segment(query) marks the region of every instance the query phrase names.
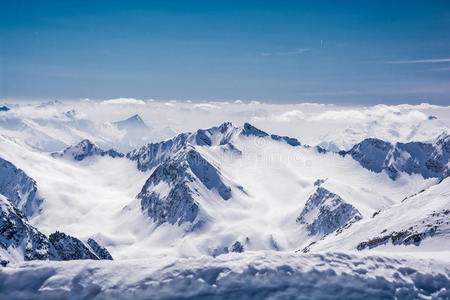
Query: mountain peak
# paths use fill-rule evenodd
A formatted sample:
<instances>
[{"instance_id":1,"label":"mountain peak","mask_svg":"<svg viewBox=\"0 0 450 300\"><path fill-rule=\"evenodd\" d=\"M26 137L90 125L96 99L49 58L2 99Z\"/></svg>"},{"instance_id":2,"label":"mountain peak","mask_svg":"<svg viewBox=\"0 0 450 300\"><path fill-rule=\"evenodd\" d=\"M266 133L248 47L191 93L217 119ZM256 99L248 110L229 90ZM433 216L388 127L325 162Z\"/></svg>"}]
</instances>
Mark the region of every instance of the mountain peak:
<instances>
[{"instance_id":1,"label":"mountain peak","mask_svg":"<svg viewBox=\"0 0 450 300\"><path fill-rule=\"evenodd\" d=\"M244 123L241 133L242 135L249 136L251 135L259 137L265 137L269 135L265 132L259 129L248 123Z\"/></svg>"},{"instance_id":2,"label":"mountain peak","mask_svg":"<svg viewBox=\"0 0 450 300\"><path fill-rule=\"evenodd\" d=\"M136 114L131 117L125 120L133 121L131 120L139 122L143 122L142 118L137 114Z\"/></svg>"},{"instance_id":3,"label":"mountain peak","mask_svg":"<svg viewBox=\"0 0 450 300\"><path fill-rule=\"evenodd\" d=\"M308 199L305 204L306 205L297 219L297 223L306 225L307 230L310 235L314 235L319 234L323 235L328 234L340 228L346 224L355 222L361 219L362 217L359 211L350 204L346 202L338 195L333 193L319 185L314 192Z\"/></svg>"},{"instance_id":4,"label":"mountain peak","mask_svg":"<svg viewBox=\"0 0 450 300\"><path fill-rule=\"evenodd\" d=\"M136 114L124 120L119 121L112 123L115 124L120 130L124 129L128 130L133 128L136 129L148 129L149 127L138 114Z\"/></svg>"},{"instance_id":5,"label":"mountain peak","mask_svg":"<svg viewBox=\"0 0 450 300\"><path fill-rule=\"evenodd\" d=\"M112 149L105 151L96 145L88 139L84 139L74 146L70 146L63 151L57 152L51 154L52 157L68 157L73 159L77 161L81 161L87 157L96 155L103 156L107 155L113 158L119 157L123 157L125 155Z\"/></svg>"}]
</instances>

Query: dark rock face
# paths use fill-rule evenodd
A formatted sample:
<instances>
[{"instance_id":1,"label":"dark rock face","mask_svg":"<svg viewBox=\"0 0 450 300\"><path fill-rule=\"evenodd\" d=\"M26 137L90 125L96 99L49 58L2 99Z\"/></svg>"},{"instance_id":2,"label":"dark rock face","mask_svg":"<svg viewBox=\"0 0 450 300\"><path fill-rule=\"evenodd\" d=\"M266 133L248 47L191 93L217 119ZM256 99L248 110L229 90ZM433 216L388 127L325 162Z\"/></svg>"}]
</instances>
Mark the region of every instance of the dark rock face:
<instances>
[{"instance_id":1,"label":"dark rock face","mask_svg":"<svg viewBox=\"0 0 450 300\"><path fill-rule=\"evenodd\" d=\"M53 245L58 256L60 260L68 260L89 259L98 260L99 258L91 251L86 246L83 242L76 238L61 232L57 231L49 236L49 240Z\"/></svg>"},{"instance_id":2,"label":"dark rock face","mask_svg":"<svg viewBox=\"0 0 450 300\"><path fill-rule=\"evenodd\" d=\"M99 245L94 239L89 239L88 244L92 249L92 251L86 247L83 242L75 238L59 232L50 235L50 238L43 234L30 224L25 215L12 204L9 200L0 195L0 255L2 251L11 252L23 253L23 258L25 261L36 260L61 260L84 259L113 259L108 251ZM8 261L0 256L0 260L6 265Z\"/></svg>"},{"instance_id":3,"label":"dark rock face","mask_svg":"<svg viewBox=\"0 0 450 300\"><path fill-rule=\"evenodd\" d=\"M269 135L265 132L255 127L248 123L245 123L243 126L241 133L241 135L247 136L266 137Z\"/></svg>"},{"instance_id":4,"label":"dark rock face","mask_svg":"<svg viewBox=\"0 0 450 300\"><path fill-rule=\"evenodd\" d=\"M8 111L11 109L9 107L5 106L1 106L0 109L0 111Z\"/></svg>"},{"instance_id":5,"label":"dark rock face","mask_svg":"<svg viewBox=\"0 0 450 300\"><path fill-rule=\"evenodd\" d=\"M300 146L301 144L296 138L292 138L285 136L281 136L272 134L271 136L270 134L271 139L278 141L283 141L292 146L297 147L295 146Z\"/></svg>"},{"instance_id":6,"label":"dark rock face","mask_svg":"<svg viewBox=\"0 0 450 300\"><path fill-rule=\"evenodd\" d=\"M419 142L401 143L392 144L378 139L367 139L356 145L348 152L342 151L341 156L350 155L356 160L365 168L374 172L378 173L385 171L390 178L394 180L398 178L400 172L404 172L408 174L421 174L424 178L437 177L442 179L448 176L449 172L450 144L450 136L444 132L433 144Z\"/></svg>"},{"instance_id":7,"label":"dark rock face","mask_svg":"<svg viewBox=\"0 0 450 300\"><path fill-rule=\"evenodd\" d=\"M120 153L113 149L105 151L100 148L87 139L86 139L74 146L71 146L60 152L51 153L52 157L68 157L73 159L77 161L81 161L88 157L95 156L109 156L113 158L124 157L124 154Z\"/></svg>"},{"instance_id":8,"label":"dark rock face","mask_svg":"<svg viewBox=\"0 0 450 300\"><path fill-rule=\"evenodd\" d=\"M42 260L54 258L51 245L50 245L47 237L32 226L29 223L25 215L19 210L7 199L3 197L0 197L0 248L7 250L10 247L18 249L23 247L24 256L24 260Z\"/></svg>"},{"instance_id":9,"label":"dark rock face","mask_svg":"<svg viewBox=\"0 0 450 300\"><path fill-rule=\"evenodd\" d=\"M94 239L90 238L87 241L87 243L94 253L99 259L108 260L113 260L112 256L110 254L106 248L98 244Z\"/></svg>"},{"instance_id":10,"label":"dark rock face","mask_svg":"<svg viewBox=\"0 0 450 300\"><path fill-rule=\"evenodd\" d=\"M17 208L27 216L30 216L38 210L43 200L38 195L36 182L20 169L16 167L10 162L0 158L0 193L10 200Z\"/></svg>"},{"instance_id":11,"label":"dark rock face","mask_svg":"<svg viewBox=\"0 0 450 300\"><path fill-rule=\"evenodd\" d=\"M199 204L195 199L201 196L198 186L203 186L209 190L217 192L223 200L228 200L232 196L231 188L224 183L219 171L193 148L181 152L177 156L158 165L145 184L137 198L141 200L141 209L156 223L160 225L165 222L180 225L186 222L202 221L196 219L199 212ZM161 191L161 186L165 187Z\"/></svg>"},{"instance_id":12,"label":"dark rock face","mask_svg":"<svg viewBox=\"0 0 450 300\"><path fill-rule=\"evenodd\" d=\"M350 204L345 202L341 197L333 193L322 187L318 187L314 193L308 199L304 208L297 219L297 222L301 224L305 224L310 235L322 234L325 235L337 230L347 224L355 222L361 219L361 215L357 209Z\"/></svg>"},{"instance_id":13,"label":"dark rock face","mask_svg":"<svg viewBox=\"0 0 450 300\"><path fill-rule=\"evenodd\" d=\"M167 222L171 224L181 224L185 222L193 222L197 216L199 211L198 203L195 201L193 196L195 192L189 187L189 183L194 180L193 176L187 171L187 164L174 161L169 161L158 166L146 182L142 190L136 198L141 199L141 208L155 223L160 224ZM162 195L158 192L152 191L153 188L162 182L171 187L166 196Z\"/></svg>"}]
</instances>

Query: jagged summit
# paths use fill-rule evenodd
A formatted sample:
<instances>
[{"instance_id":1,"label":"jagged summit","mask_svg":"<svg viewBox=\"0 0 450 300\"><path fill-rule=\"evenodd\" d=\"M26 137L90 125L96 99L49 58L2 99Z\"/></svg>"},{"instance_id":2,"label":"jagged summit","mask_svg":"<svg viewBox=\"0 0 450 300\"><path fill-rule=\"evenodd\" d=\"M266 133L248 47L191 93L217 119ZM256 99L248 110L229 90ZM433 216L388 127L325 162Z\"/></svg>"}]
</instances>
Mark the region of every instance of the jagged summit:
<instances>
[{"instance_id":1,"label":"jagged summit","mask_svg":"<svg viewBox=\"0 0 450 300\"><path fill-rule=\"evenodd\" d=\"M346 202L338 195L331 192L325 188L321 187L320 183L314 192L307 200L304 208L297 219L298 223L306 225L307 230L310 235L314 235L319 234L323 235L328 234L342 227L346 224L355 222L361 219L362 217L359 211L350 204Z\"/></svg>"},{"instance_id":2,"label":"jagged summit","mask_svg":"<svg viewBox=\"0 0 450 300\"><path fill-rule=\"evenodd\" d=\"M223 146L227 145L234 150L233 140L242 137L247 137L270 138L276 141L283 141L292 146L297 146L301 143L296 139L283 136L274 135L270 135L246 122L242 127L235 126L230 122L225 122L220 125L211 127L207 129L200 129L194 132L180 134L171 139L157 143L150 143L138 149L132 151L127 154L127 158L137 161L139 171L145 171L152 168L172 155L183 149L189 144L199 146Z\"/></svg>"},{"instance_id":3,"label":"jagged summit","mask_svg":"<svg viewBox=\"0 0 450 300\"><path fill-rule=\"evenodd\" d=\"M93 143L89 139L85 139L80 142L74 146L71 146L62 151L58 152L52 153L52 157L64 157L73 159L79 161L81 161L87 157L99 155L97 156L103 156L107 155L113 158L119 157L123 157L125 155L112 149L105 151L100 148Z\"/></svg>"}]
</instances>

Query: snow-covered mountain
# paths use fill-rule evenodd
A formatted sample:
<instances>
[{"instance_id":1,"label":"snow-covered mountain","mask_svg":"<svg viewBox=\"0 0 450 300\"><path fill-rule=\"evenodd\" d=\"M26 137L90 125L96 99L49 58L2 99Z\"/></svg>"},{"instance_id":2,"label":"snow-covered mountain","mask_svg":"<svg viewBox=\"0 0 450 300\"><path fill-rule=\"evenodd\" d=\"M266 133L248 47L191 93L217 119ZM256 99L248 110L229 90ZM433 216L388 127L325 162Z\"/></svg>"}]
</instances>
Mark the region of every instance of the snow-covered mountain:
<instances>
[{"instance_id":1,"label":"snow-covered mountain","mask_svg":"<svg viewBox=\"0 0 450 300\"><path fill-rule=\"evenodd\" d=\"M0 158L0 194L8 198L13 204L19 210L28 217L38 212L40 206L42 202L42 198L38 194L35 180L29 177L23 170L19 169L10 162Z\"/></svg>"},{"instance_id":2,"label":"snow-covered mountain","mask_svg":"<svg viewBox=\"0 0 450 300\"><path fill-rule=\"evenodd\" d=\"M0 254L12 266L28 259L114 259L126 265L131 261L165 261L184 258L193 264L203 264L201 257L211 265L205 272L225 275L223 270L215 273L209 259L226 262L224 268L234 269L229 259L245 260L244 267L249 267L255 254L286 258L286 253L296 256L309 255L314 261L327 251L344 252L336 261L355 261L374 250L381 260L392 251L425 256L441 251L445 257L450 246L449 210L450 202L448 170L450 154L449 137L445 132L433 142L394 143L372 138L363 140L346 151L335 153L319 147L311 147L294 138L267 133L246 122L241 126L226 122L216 126L180 134L164 141L147 144L124 155L114 150L105 151L89 139L50 155L34 151L8 138L0 137L0 151L4 159L1 188L3 224L18 224L12 236ZM40 201L39 209L27 219L20 211L32 191ZM214 275L204 277L208 289L217 282ZM142 124L138 115L120 124ZM62 267L53 271L65 278L71 278ZM420 295L439 295L441 288ZM42 258L24 255L36 252L43 254ZM80 273L88 267L80 264ZM439 274L446 274L444 267ZM415 284L409 291L416 291ZM276 268L285 268L277 263Z\"/></svg>"},{"instance_id":3,"label":"snow-covered mountain","mask_svg":"<svg viewBox=\"0 0 450 300\"><path fill-rule=\"evenodd\" d=\"M95 156L103 156L107 155L113 158L119 157L123 157L125 155L113 149L105 151L100 148L87 139L80 142L74 146L71 146L60 152L57 152L50 154L54 157L68 158L73 159L77 161L80 161L88 157Z\"/></svg>"},{"instance_id":4,"label":"snow-covered mountain","mask_svg":"<svg viewBox=\"0 0 450 300\"><path fill-rule=\"evenodd\" d=\"M348 152L342 151L341 155L350 155L364 167L372 171L377 172L386 171L394 181L402 172L410 174L415 173L419 173L425 178L435 177L444 178L448 176L450 168L449 162L450 154L450 136L445 132L440 135L434 143L411 142L407 143L397 143L393 146L391 143L376 139L366 139L354 146Z\"/></svg>"},{"instance_id":5,"label":"snow-covered mountain","mask_svg":"<svg viewBox=\"0 0 450 300\"><path fill-rule=\"evenodd\" d=\"M450 232L450 202L449 177L438 184L429 187L402 199L400 202L376 212L372 216L365 218L342 231L338 230L303 249L303 252L331 250L358 250L383 249L394 252L416 249L423 251L438 251L446 249Z\"/></svg>"},{"instance_id":6,"label":"snow-covered mountain","mask_svg":"<svg viewBox=\"0 0 450 300\"><path fill-rule=\"evenodd\" d=\"M314 193L307 200L304 208L297 219L297 222L301 224L305 224L309 235L324 234L328 234L341 228L345 225L348 225L361 219L361 215L357 209L344 201L341 197L333 193L322 187L318 187Z\"/></svg>"},{"instance_id":7,"label":"snow-covered mountain","mask_svg":"<svg viewBox=\"0 0 450 300\"><path fill-rule=\"evenodd\" d=\"M101 259L112 259L107 250L99 245L96 241L92 239L88 240L87 245L78 239L59 232L54 233L47 237L30 224L25 215L15 207L13 203L0 194L0 258L1 264L5 266L10 262L15 262L23 260L27 261L32 260L50 260Z\"/></svg>"}]
</instances>

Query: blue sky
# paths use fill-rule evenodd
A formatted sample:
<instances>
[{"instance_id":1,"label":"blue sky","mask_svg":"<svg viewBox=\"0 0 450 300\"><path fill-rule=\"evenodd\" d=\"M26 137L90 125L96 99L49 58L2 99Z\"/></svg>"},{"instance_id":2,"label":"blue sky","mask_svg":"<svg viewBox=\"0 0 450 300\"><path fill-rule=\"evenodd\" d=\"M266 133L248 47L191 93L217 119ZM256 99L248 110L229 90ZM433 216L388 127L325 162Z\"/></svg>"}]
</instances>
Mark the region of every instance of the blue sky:
<instances>
[{"instance_id":1,"label":"blue sky","mask_svg":"<svg viewBox=\"0 0 450 300\"><path fill-rule=\"evenodd\" d=\"M43 1L0 1L0 97L7 99L47 98L56 99L133 97L138 98L210 100L255 100L274 103L316 102L345 104L404 103L419 103L450 104L450 1L185 1Z\"/></svg>"}]
</instances>

